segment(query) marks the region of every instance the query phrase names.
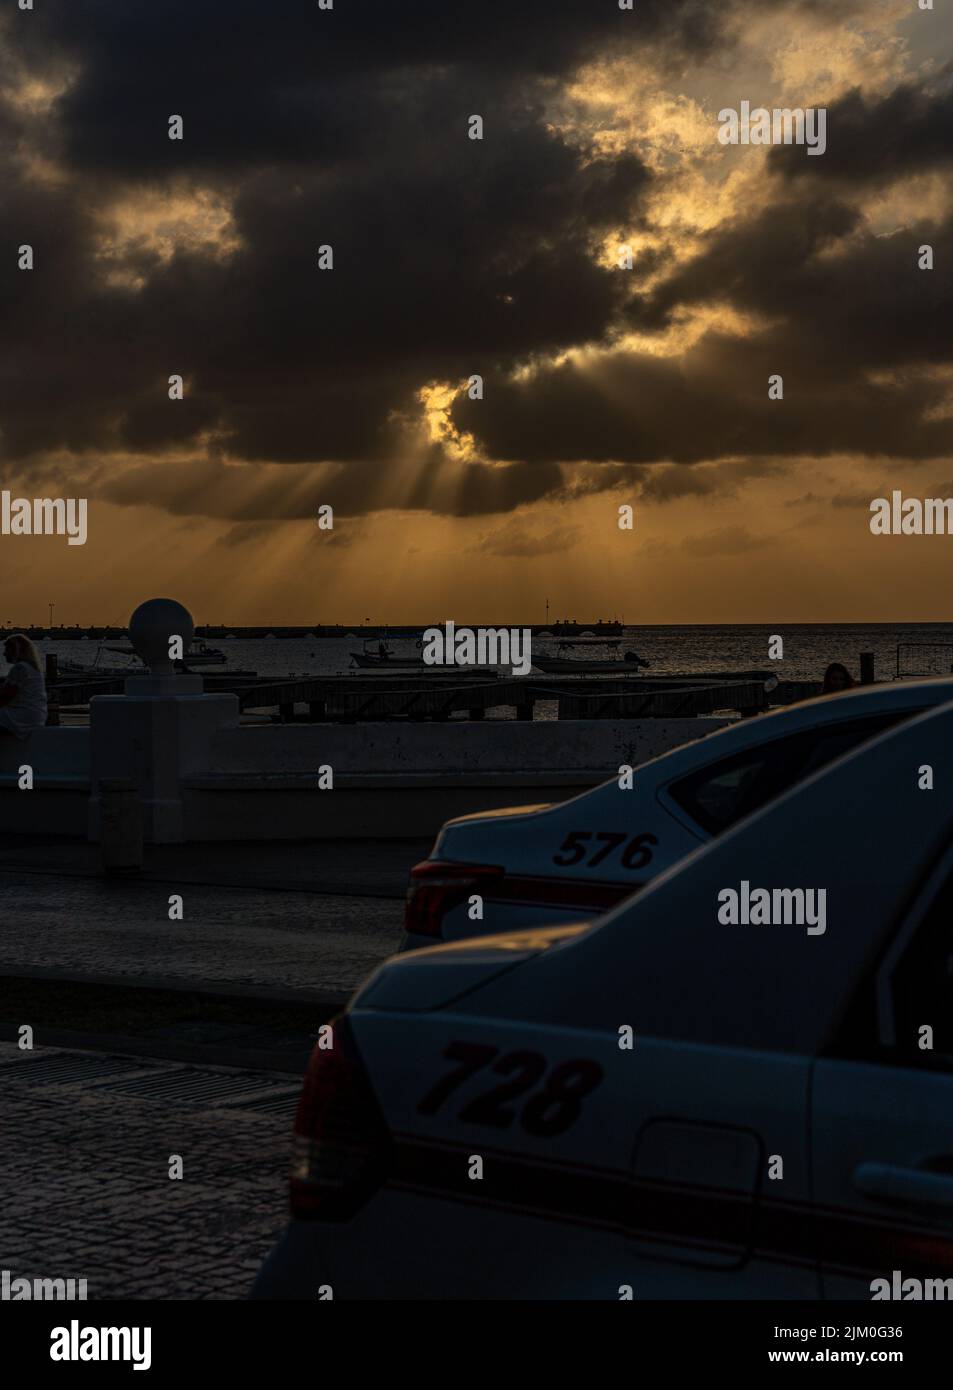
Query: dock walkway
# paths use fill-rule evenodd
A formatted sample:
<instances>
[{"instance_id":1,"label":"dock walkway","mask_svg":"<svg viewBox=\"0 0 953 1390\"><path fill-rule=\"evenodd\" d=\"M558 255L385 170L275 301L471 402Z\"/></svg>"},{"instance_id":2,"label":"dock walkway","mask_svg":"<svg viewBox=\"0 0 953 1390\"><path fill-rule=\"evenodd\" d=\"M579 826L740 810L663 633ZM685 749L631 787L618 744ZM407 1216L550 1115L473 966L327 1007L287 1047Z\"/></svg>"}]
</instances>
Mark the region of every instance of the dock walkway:
<instances>
[{"instance_id":1,"label":"dock walkway","mask_svg":"<svg viewBox=\"0 0 953 1390\"><path fill-rule=\"evenodd\" d=\"M725 672L679 675L600 677L553 676L502 678L466 676L464 672L454 670L425 674L366 673L359 675L250 680L219 673L204 676L206 691L236 693L242 712L276 710L284 723L302 716L311 722L404 719L446 719L459 714L479 721L492 709L514 708L517 719L532 720L537 702L556 702L558 719L603 718L630 719L702 717L724 709L747 716L818 693L820 685L810 682L783 682L770 694L764 689L771 672ZM62 710L86 706L95 695L124 693L122 678L78 679L69 677L49 685L54 704Z\"/></svg>"}]
</instances>

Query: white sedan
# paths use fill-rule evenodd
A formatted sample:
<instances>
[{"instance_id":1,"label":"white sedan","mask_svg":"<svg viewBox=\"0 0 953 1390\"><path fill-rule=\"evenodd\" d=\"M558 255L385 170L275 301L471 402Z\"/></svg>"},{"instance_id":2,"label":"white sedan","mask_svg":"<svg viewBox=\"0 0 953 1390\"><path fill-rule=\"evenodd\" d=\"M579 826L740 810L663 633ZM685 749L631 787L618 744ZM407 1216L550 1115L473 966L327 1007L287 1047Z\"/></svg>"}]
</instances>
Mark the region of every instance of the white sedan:
<instances>
[{"instance_id":1,"label":"white sedan","mask_svg":"<svg viewBox=\"0 0 953 1390\"><path fill-rule=\"evenodd\" d=\"M254 1298L444 1299L869 1298L953 1276L953 780L953 703L904 724L842 758L707 845L593 924L493 936L393 957L376 971L313 1054L296 1119L290 1225L258 1276ZM823 932L804 905L824 895ZM745 910L725 913L730 894Z\"/></svg>"},{"instance_id":2,"label":"white sedan","mask_svg":"<svg viewBox=\"0 0 953 1390\"><path fill-rule=\"evenodd\" d=\"M606 911L692 851L835 758L895 724L953 698L953 680L949 678L887 683L805 702L759 718L745 720L704 739L686 744L635 769L630 780L620 776L562 803L485 812L453 819L442 828L429 858L413 868L406 903L402 950L502 931L580 921Z\"/></svg>"}]
</instances>

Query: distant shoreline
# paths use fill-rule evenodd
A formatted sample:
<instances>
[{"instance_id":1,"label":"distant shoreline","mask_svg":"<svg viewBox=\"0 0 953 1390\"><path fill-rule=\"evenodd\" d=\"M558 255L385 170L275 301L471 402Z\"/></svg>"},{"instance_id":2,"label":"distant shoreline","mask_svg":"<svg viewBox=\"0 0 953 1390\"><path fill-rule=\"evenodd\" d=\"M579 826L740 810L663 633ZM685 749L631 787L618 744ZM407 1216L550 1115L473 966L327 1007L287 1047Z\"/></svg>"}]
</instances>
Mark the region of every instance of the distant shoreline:
<instances>
[{"instance_id":1,"label":"distant shoreline","mask_svg":"<svg viewBox=\"0 0 953 1390\"><path fill-rule=\"evenodd\" d=\"M530 628L534 636L546 634L561 635L591 633L608 636L637 631L710 630L714 631L727 629L777 631L806 628L815 629L881 629L885 630L947 628L953 625L952 620L835 621L737 622L664 623L654 622L623 623L615 620L561 621L521 624ZM394 640L419 637L428 627L441 627L442 621L422 624L320 624L196 625L195 637L207 640L221 640L233 637L237 640L324 638L338 640L349 637L359 640L379 634ZM53 627L7 622L0 632L22 632L35 641L99 641L126 638L126 626L99 625L81 626L66 625ZM469 626L505 627L505 620L497 619Z\"/></svg>"}]
</instances>

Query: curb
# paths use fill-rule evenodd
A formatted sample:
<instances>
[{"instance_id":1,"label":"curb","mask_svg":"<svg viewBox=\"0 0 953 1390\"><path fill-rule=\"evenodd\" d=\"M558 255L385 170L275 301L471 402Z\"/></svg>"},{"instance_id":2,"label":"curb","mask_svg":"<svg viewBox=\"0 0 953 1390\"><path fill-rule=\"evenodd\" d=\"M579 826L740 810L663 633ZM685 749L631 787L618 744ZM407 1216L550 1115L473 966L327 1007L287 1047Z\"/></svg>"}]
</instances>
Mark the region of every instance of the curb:
<instances>
[{"instance_id":1,"label":"curb","mask_svg":"<svg viewBox=\"0 0 953 1390\"><path fill-rule=\"evenodd\" d=\"M214 1045L177 1043L119 1034L97 1034L41 1028L34 1037L34 1052L46 1047L101 1053L106 1052L130 1056L270 1072L286 1075L291 1079L300 1080L304 1074L309 1053L307 1049L299 1054L272 1050L228 1048ZM19 1025L0 1022L0 1041L16 1042Z\"/></svg>"}]
</instances>

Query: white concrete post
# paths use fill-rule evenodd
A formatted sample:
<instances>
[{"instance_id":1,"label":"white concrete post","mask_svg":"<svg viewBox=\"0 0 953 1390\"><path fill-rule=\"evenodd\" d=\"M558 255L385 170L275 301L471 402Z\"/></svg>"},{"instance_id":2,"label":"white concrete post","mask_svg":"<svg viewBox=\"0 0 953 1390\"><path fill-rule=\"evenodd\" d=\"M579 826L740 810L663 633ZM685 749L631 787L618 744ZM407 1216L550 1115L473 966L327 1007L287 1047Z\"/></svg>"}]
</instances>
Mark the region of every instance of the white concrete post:
<instances>
[{"instance_id":1,"label":"white concrete post","mask_svg":"<svg viewBox=\"0 0 953 1390\"><path fill-rule=\"evenodd\" d=\"M181 843L186 837L183 783L191 776L200 776L209 770L212 741L219 729L238 726L239 702L234 694L205 694L201 675L176 673L169 655L171 638L181 637L183 651L187 652L195 632L192 617L182 605L170 599L152 599L139 606L129 620L129 640L149 671L126 678L124 695L99 695L90 700L90 765L91 787L88 823L88 840L101 842L102 822L99 788L100 779L132 778L142 806L143 840L148 843Z\"/></svg>"},{"instance_id":2,"label":"white concrete post","mask_svg":"<svg viewBox=\"0 0 953 1390\"><path fill-rule=\"evenodd\" d=\"M133 779L99 779L96 790L99 801L102 864L105 874L130 873L140 870L143 862L142 809Z\"/></svg>"}]
</instances>

